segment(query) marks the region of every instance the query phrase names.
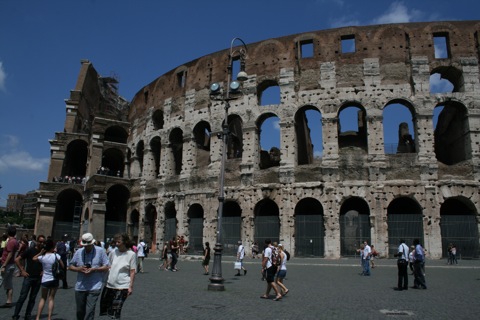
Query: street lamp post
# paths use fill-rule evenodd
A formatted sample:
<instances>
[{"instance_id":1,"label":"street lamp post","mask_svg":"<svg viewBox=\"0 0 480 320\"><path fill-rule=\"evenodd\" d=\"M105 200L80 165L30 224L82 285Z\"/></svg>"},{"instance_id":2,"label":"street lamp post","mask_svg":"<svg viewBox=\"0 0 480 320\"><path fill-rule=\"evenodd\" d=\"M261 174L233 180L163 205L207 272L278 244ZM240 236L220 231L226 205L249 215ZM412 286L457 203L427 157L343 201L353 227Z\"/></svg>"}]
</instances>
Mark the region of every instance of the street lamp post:
<instances>
[{"instance_id":1,"label":"street lamp post","mask_svg":"<svg viewBox=\"0 0 480 320\"><path fill-rule=\"evenodd\" d=\"M210 87L210 95L211 99L221 101L225 103L225 109L224 120L222 126L222 150L219 183L219 193L218 198L219 202L217 224L216 243L214 249L214 261L212 271L212 275L209 280L208 290L215 291L224 291L221 262L222 262L222 251L223 249L221 235L223 211L225 200L224 184L225 178L225 165L227 157L228 147L228 137L230 133L228 125L228 113L230 106L230 101L238 98L238 95L233 95L240 92L240 82L247 80L247 75L244 70L245 66L245 59L247 51L246 45L242 39L238 38L234 38L231 42L229 54L229 59L227 69L227 87L222 92L220 84L214 82ZM236 80L232 80L233 62L237 56L240 61L240 71L237 76ZM234 43L237 41L241 42L240 48L234 51Z\"/></svg>"}]
</instances>

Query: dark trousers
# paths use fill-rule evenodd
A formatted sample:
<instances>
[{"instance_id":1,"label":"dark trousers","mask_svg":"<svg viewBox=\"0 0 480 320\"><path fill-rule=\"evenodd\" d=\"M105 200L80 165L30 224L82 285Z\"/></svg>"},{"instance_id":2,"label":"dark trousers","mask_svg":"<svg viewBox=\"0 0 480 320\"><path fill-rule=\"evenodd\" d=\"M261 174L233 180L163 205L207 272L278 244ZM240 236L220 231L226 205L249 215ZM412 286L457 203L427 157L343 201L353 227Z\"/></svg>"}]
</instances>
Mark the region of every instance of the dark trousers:
<instances>
[{"instance_id":1,"label":"dark trousers","mask_svg":"<svg viewBox=\"0 0 480 320\"><path fill-rule=\"evenodd\" d=\"M407 271L408 267L408 263L406 260L402 259L397 261L398 273L398 282L397 287L400 289L408 289L408 275Z\"/></svg>"},{"instance_id":2,"label":"dark trousers","mask_svg":"<svg viewBox=\"0 0 480 320\"><path fill-rule=\"evenodd\" d=\"M26 316L30 316L35 304L36 297L38 293L41 286L41 277L37 278L32 278L26 277L28 278L24 278L21 291L15 307L14 317L20 316L19 315L22 307L30 291L30 295L25 313Z\"/></svg>"},{"instance_id":3,"label":"dark trousers","mask_svg":"<svg viewBox=\"0 0 480 320\"><path fill-rule=\"evenodd\" d=\"M175 269L176 268L177 260L178 262L177 253L172 251L171 254L172 254L171 269Z\"/></svg>"},{"instance_id":4,"label":"dark trousers","mask_svg":"<svg viewBox=\"0 0 480 320\"><path fill-rule=\"evenodd\" d=\"M90 291L75 291L76 309L77 320L87 320L94 319L95 309L98 298L101 294L101 290L94 290Z\"/></svg>"},{"instance_id":5,"label":"dark trousers","mask_svg":"<svg viewBox=\"0 0 480 320\"><path fill-rule=\"evenodd\" d=\"M417 287L422 287L426 289L426 283L425 279L423 266L423 262L419 261L415 261L414 264L414 276L415 280L414 281L414 285Z\"/></svg>"},{"instance_id":6,"label":"dark trousers","mask_svg":"<svg viewBox=\"0 0 480 320\"><path fill-rule=\"evenodd\" d=\"M63 258L62 256L61 259L64 265L64 277L62 278L63 284L63 288L68 288L67 279L67 258L66 254Z\"/></svg>"}]
</instances>

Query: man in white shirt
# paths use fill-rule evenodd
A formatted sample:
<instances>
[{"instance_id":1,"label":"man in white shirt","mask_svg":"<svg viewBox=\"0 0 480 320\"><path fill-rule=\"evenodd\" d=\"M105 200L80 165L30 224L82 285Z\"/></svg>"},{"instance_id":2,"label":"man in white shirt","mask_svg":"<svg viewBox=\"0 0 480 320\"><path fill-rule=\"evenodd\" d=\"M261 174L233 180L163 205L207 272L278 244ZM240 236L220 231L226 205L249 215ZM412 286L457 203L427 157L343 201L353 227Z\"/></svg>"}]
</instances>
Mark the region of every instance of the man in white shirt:
<instances>
[{"instance_id":1,"label":"man in white shirt","mask_svg":"<svg viewBox=\"0 0 480 320\"><path fill-rule=\"evenodd\" d=\"M144 272L143 267L143 261L145 257L145 252L144 252L146 244L144 244L146 243L142 240L141 239L137 247L137 261L138 265L137 268L137 272L143 273Z\"/></svg>"},{"instance_id":2,"label":"man in white shirt","mask_svg":"<svg viewBox=\"0 0 480 320\"><path fill-rule=\"evenodd\" d=\"M365 239L364 244L365 247L364 247L362 259L363 267L363 275L366 276L370 276L370 263L371 251L371 247L369 246L367 241Z\"/></svg>"},{"instance_id":3,"label":"man in white shirt","mask_svg":"<svg viewBox=\"0 0 480 320\"><path fill-rule=\"evenodd\" d=\"M238 242L237 259L241 264L241 269L238 269L238 271L236 275L234 276L240 276L240 272L242 269L245 276L247 272L243 264L243 260L245 256L245 248L242 244L242 242L240 239Z\"/></svg>"},{"instance_id":4,"label":"man in white shirt","mask_svg":"<svg viewBox=\"0 0 480 320\"><path fill-rule=\"evenodd\" d=\"M271 239L266 239L265 242L266 248L265 248L262 260L262 273L264 273L267 282L267 286L265 294L260 297L263 299L269 299L269 295L272 288L273 288L276 294L274 301L281 300L282 296L278 289L278 288L274 281L275 280L275 276L277 272L277 267L272 264L272 253L274 249L271 243Z\"/></svg>"},{"instance_id":5,"label":"man in white shirt","mask_svg":"<svg viewBox=\"0 0 480 320\"><path fill-rule=\"evenodd\" d=\"M407 270L409 255L409 247L405 244L405 240L401 238L400 243L400 244L398 248L398 253L394 255L398 258L397 262L398 272L398 281L397 288L394 289L398 291L407 290L408 290L408 275Z\"/></svg>"}]
</instances>

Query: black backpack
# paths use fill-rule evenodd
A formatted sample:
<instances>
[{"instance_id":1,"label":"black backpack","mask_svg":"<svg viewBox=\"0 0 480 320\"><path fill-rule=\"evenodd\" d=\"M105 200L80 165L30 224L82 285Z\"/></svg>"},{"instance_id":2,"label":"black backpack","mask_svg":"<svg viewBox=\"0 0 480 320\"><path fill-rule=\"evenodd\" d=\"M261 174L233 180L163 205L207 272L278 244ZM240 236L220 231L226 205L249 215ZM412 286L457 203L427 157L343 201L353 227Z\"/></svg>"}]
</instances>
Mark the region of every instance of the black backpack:
<instances>
[{"instance_id":1,"label":"black backpack","mask_svg":"<svg viewBox=\"0 0 480 320\"><path fill-rule=\"evenodd\" d=\"M290 253L286 250L284 250L285 255L286 253L287 261L291 260L290 259Z\"/></svg>"},{"instance_id":2,"label":"black backpack","mask_svg":"<svg viewBox=\"0 0 480 320\"><path fill-rule=\"evenodd\" d=\"M65 275L64 271L59 262L59 259L57 259L56 254L54 254L55 258L55 260L53 264L52 265L52 274L54 278L54 279L58 280L63 279Z\"/></svg>"}]
</instances>

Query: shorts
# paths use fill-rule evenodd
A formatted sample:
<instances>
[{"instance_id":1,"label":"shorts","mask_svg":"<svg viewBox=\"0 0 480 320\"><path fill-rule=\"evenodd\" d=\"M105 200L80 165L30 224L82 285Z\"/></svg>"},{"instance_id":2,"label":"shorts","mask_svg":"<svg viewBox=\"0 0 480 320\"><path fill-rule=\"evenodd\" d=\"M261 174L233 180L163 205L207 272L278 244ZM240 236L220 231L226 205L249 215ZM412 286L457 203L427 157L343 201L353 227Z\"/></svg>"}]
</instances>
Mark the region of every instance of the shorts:
<instances>
[{"instance_id":1,"label":"shorts","mask_svg":"<svg viewBox=\"0 0 480 320\"><path fill-rule=\"evenodd\" d=\"M287 270L281 270L279 271L278 272L276 277L278 278L276 279L284 279L286 276Z\"/></svg>"},{"instance_id":2,"label":"shorts","mask_svg":"<svg viewBox=\"0 0 480 320\"><path fill-rule=\"evenodd\" d=\"M277 268L273 266L266 270L266 276L265 276L267 283L271 283L274 282L275 278L275 276Z\"/></svg>"},{"instance_id":3,"label":"shorts","mask_svg":"<svg viewBox=\"0 0 480 320\"><path fill-rule=\"evenodd\" d=\"M167 253L167 257L168 259L172 259L172 254L171 253Z\"/></svg>"},{"instance_id":4,"label":"shorts","mask_svg":"<svg viewBox=\"0 0 480 320\"><path fill-rule=\"evenodd\" d=\"M48 281L41 284L43 288L58 288L59 286L59 280L55 279L55 280Z\"/></svg>"},{"instance_id":5,"label":"shorts","mask_svg":"<svg viewBox=\"0 0 480 320\"><path fill-rule=\"evenodd\" d=\"M7 265L4 272L1 275L2 281L3 281L0 285L3 285L4 289L9 290L9 289L13 289L13 277L15 270L15 264L13 263Z\"/></svg>"}]
</instances>

